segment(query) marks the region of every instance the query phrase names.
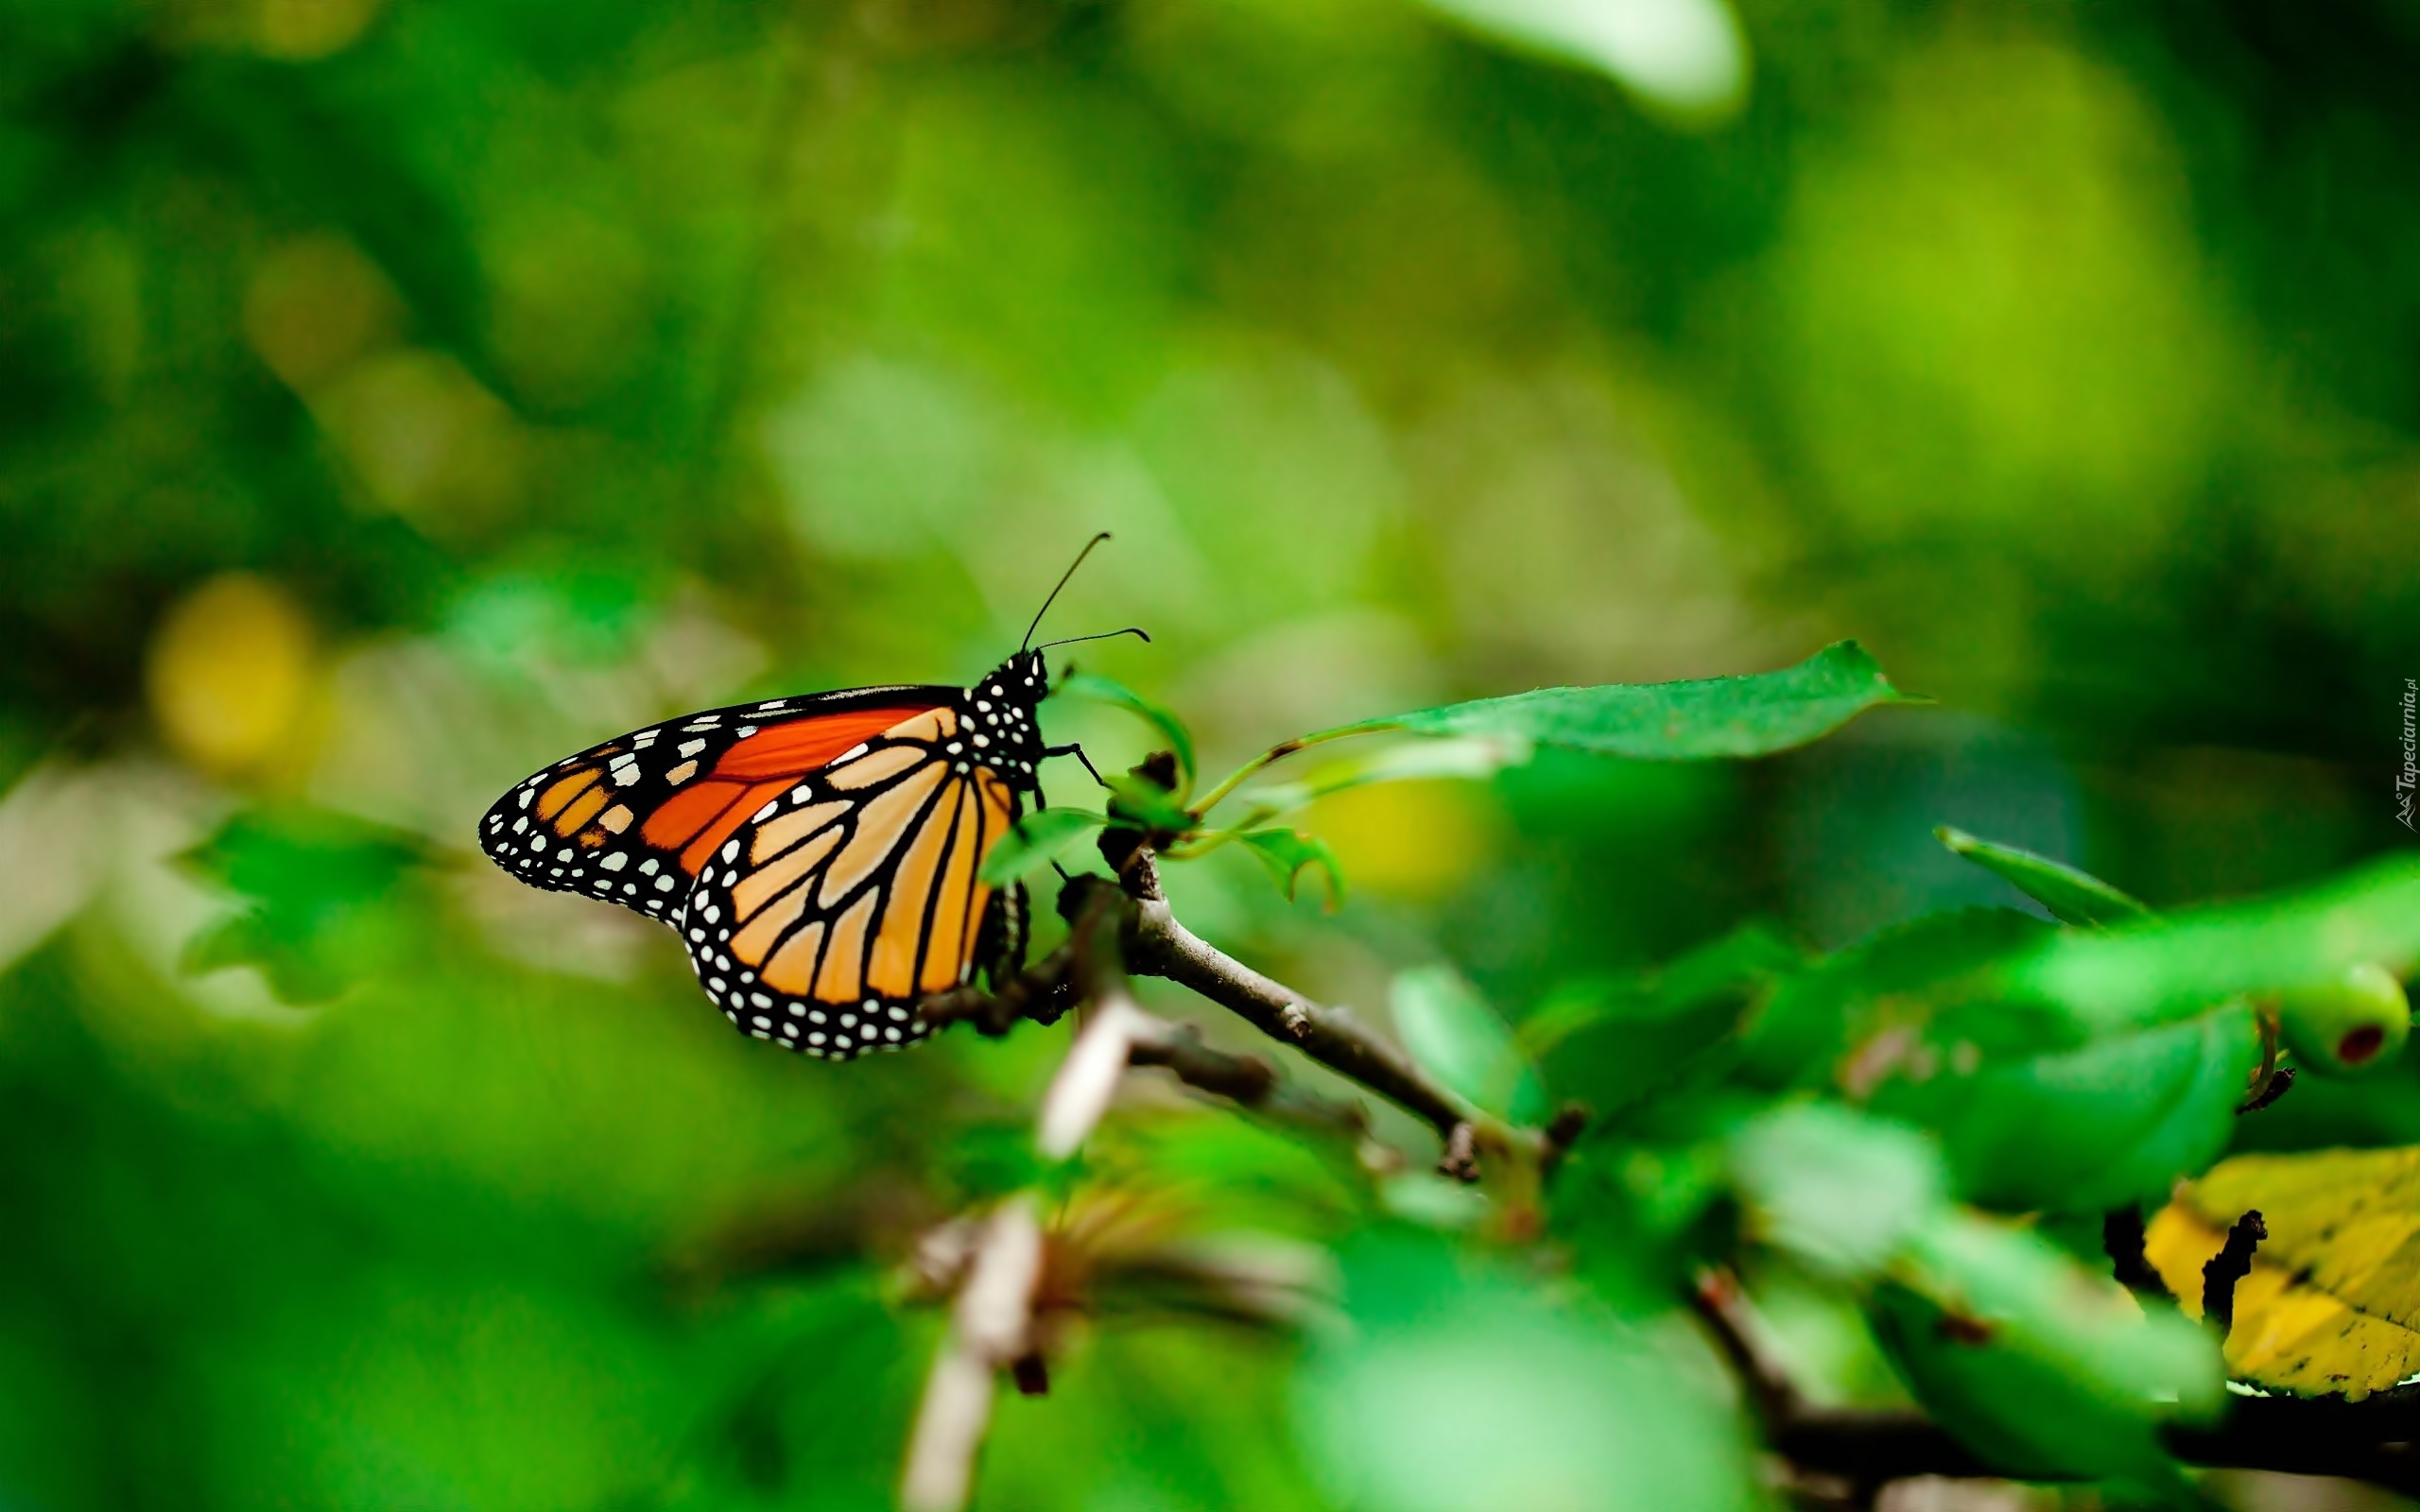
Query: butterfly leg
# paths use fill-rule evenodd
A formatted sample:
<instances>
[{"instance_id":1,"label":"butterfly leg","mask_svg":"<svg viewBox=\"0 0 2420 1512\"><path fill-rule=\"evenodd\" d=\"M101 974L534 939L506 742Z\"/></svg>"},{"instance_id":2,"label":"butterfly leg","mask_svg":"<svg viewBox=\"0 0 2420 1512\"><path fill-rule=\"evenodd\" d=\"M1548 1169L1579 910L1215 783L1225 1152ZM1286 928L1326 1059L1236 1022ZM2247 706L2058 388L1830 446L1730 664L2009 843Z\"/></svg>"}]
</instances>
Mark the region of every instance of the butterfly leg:
<instances>
[{"instance_id":1,"label":"butterfly leg","mask_svg":"<svg viewBox=\"0 0 2420 1512\"><path fill-rule=\"evenodd\" d=\"M1074 755L1100 786L1108 785L1079 743L1070 743L1063 746L1045 748L1043 754L1046 759L1068 755Z\"/></svg>"}]
</instances>

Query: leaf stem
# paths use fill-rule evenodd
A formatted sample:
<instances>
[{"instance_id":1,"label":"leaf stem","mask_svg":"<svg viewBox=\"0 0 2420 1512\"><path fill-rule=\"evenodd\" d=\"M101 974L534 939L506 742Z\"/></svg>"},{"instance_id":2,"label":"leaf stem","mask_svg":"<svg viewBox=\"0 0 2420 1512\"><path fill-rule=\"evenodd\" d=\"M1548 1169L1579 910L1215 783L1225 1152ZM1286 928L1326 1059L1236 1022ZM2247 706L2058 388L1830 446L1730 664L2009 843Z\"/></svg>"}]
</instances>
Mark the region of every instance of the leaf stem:
<instances>
[{"instance_id":1,"label":"leaf stem","mask_svg":"<svg viewBox=\"0 0 2420 1512\"><path fill-rule=\"evenodd\" d=\"M1203 816L1253 776L1276 762L1310 747L1357 735L1378 732L1397 728L1392 721L1378 720L1331 729L1282 742L1243 764L1215 786L1190 808L1197 817Z\"/></svg>"},{"instance_id":2,"label":"leaf stem","mask_svg":"<svg viewBox=\"0 0 2420 1512\"><path fill-rule=\"evenodd\" d=\"M1246 833L1259 828L1288 811L1261 805L1250 811L1243 819L1230 826L1216 829L1196 831L1182 843L1166 848L1157 853L1165 860L1190 861L1243 837Z\"/></svg>"}]
</instances>

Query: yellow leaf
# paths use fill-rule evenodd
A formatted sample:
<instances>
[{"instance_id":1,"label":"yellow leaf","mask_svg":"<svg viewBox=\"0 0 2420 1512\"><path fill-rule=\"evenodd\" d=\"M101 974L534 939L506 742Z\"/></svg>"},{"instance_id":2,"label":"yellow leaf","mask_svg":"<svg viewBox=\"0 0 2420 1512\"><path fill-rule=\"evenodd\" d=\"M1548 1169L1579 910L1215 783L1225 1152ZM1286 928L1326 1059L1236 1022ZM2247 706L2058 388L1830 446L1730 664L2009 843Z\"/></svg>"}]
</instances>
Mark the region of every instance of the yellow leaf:
<instances>
[{"instance_id":1,"label":"yellow leaf","mask_svg":"<svg viewBox=\"0 0 2420 1512\"><path fill-rule=\"evenodd\" d=\"M2256 1251L2251 1272L2236 1288L2234 1324L2224 1349L2231 1377L2308 1397L2341 1393L2355 1400L2420 1374L2420 1148L2238 1157L2183 1188L2151 1226L2146 1254L2190 1316L2202 1313L2203 1267L2221 1247L2227 1230L2245 1211L2260 1211L2269 1233Z\"/></svg>"}]
</instances>

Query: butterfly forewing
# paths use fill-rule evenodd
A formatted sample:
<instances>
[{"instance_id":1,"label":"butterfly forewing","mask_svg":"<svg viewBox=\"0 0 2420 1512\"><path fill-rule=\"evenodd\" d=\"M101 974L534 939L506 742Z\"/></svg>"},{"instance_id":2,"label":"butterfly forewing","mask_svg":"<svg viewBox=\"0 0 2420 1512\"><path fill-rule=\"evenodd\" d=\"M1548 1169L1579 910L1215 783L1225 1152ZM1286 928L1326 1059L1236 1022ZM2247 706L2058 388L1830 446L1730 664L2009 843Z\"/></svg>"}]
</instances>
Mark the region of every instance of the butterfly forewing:
<instances>
[{"instance_id":1,"label":"butterfly forewing","mask_svg":"<svg viewBox=\"0 0 2420 1512\"><path fill-rule=\"evenodd\" d=\"M959 698L958 689L903 685L769 700L701 712L627 733L544 768L511 789L484 815L478 832L482 850L501 867L532 885L593 896L667 921L676 920L695 876L749 816L790 789L797 780L889 728Z\"/></svg>"},{"instance_id":2,"label":"butterfly forewing","mask_svg":"<svg viewBox=\"0 0 2420 1512\"><path fill-rule=\"evenodd\" d=\"M703 862L681 927L700 980L729 1019L746 1032L815 1056L838 1059L919 1040L926 1030L911 1010L918 999L965 983L982 956L992 889L979 880L980 861L1022 809L1019 791L991 767L963 759L968 736L959 709L943 706L901 721L817 772L791 782L744 818Z\"/></svg>"}]
</instances>

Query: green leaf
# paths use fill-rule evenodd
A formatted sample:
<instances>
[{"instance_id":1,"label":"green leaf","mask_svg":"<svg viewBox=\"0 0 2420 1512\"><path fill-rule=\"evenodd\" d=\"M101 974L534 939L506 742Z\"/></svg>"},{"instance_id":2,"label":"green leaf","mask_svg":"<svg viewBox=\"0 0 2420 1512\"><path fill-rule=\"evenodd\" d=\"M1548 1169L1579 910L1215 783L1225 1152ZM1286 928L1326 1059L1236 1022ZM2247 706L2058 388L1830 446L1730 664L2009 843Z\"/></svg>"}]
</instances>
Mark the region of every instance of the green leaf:
<instances>
[{"instance_id":1,"label":"green leaf","mask_svg":"<svg viewBox=\"0 0 2420 1512\"><path fill-rule=\"evenodd\" d=\"M1264 820L1298 810L1323 797L1357 787L1389 782L1445 779L1483 780L1528 760L1532 748L1524 741L1497 737L1455 739L1399 744L1373 753L1326 763L1300 781L1252 788L1241 796L1255 819Z\"/></svg>"},{"instance_id":2,"label":"green leaf","mask_svg":"<svg viewBox=\"0 0 2420 1512\"><path fill-rule=\"evenodd\" d=\"M329 811L298 808L249 810L236 814L210 836L178 857L184 868L229 892L309 916L374 902L386 896L410 869L429 857L428 846L415 836Z\"/></svg>"},{"instance_id":3,"label":"green leaf","mask_svg":"<svg viewBox=\"0 0 2420 1512\"><path fill-rule=\"evenodd\" d=\"M1052 808L1023 816L994 846L979 871L980 880L994 888L1008 885L1044 868L1067 851L1078 840L1105 824L1104 815L1072 808Z\"/></svg>"},{"instance_id":4,"label":"green leaf","mask_svg":"<svg viewBox=\"0 0 2420 1512\"><path fill-rule=\"evenodd\" d=\"M2146 918L2152 913L2144 904L2097 878L2075 868L2026 850L1987 841L1946 825L1933 833L1949 850L1992 871L2037 902L2062 921L2078 926L2096 926Z\"/></svg>"},{"instance_id":5,"label":"green leaf","mask_svg":"<svg viewBox=\"0 0 2420 1512\"><path fill-rule=\"evenodd\" d=\"M393 948L389 931L382 928L414 871L428 860L428 846L416 837L333 812L301 807L244 810L178 859L185 869L242 902L237 911L212 923L187 944L180 968L194 975L242 964L259 968L281 999L298 1004L326 1001L374 971L382 951Z\"/></svg>"},{"instance_id":6,"label":"green leaf","mask_svg":"<svg viewBox=\"0 0 2420 1512\"><path fill-rule=\"evenodd\" d=\"M265 908L231 914L205 927L188 940L178 960L183 974L198 976L235 967L257 969L280 1001L297 1005L321 1004L339 996L358 973L358 963L347 961L331 938L298 932L291 919L278 917Z\"/></svg>"},{"instance_id":7,"label":"green leaf","mask_svg":"<svg viewBox=\"0 0 2420 1512\"><path fill-rule=\"evenodd\" d=\"M2325 987L2363 962L2377 962L2400 978L2420 959L2420 856L2382 861L2338 879L2274 897L2173 914L2103 930L2061 932L2001 966L1996 986L2005 994L2066 1015L2081 1024L2100 1031L2191 1016L2231 996Z\"/></svg>"},{"instance_id":8,"label":"green leaf","mask_svg":"<svg viewBox=\"0 0 2420 1512\"><path fill-rule=\"evenodd\" d=\"M1702 1334L1674 1314L1627 1301L1621 1311L1567 1288L1543 1288L1507 1267L1459 1259L1446 1243L1427 1236L1393 1235L1351 1246L1342 1256L1345 1325L1314 1332L1297 1378L1295 1423L1330 1503L1373 1512L1493 1512L1508 1508L1689 1509L1693 1512L1752 1512L1770 1503L1755 1480L1754 1456L1720 1385L1721 1368Z\"/></svg>"},{"instance_id":9,"label":"green leaf","mask_svg":"<svg viewBox=\"0 0 2420 1512\"><path fill-rule=\"evenodd\" d=\"M1236 836L1264 866L1290 902L1295 898L1298 874L1305 868L1316 867L1323 870L1328 884L1328 905L1331 911L1341 903L1346 886L1340 863L1325 841L1292 829L1273 828L1242 833Z\"/></svg>"},{"instance_id":10,"label":"green leaf","mask_svg":"<svg viewBox=\"0 0 2420 1512\"><path fill-rule=\"evenodd\" d=\"M1483 1109L1520 1123L1533 1123L1545 1116L1546 1091L1504 1021L1452 968L1438 966L1398 972L1391 988L1390 1006L1395 1027L1414 1059L1451 1090Z\"/></svg>"},{"instance_id":11,"label":"green leaf","mask_svg":"<svg viewBox=\"0 0 2420 1512\"><path fill-rule=\"evenodd\" d=\"M1780 981L1743 1030L1745 1074L1755 1084L1777 1087L1834 1084L1859 1099L1890 1068L1889 1056L1921 1050L1936 1018L1965 1005L1987 1004L1979 1022L1960 1026L1979 1047L2008 1053L2034 1053L2081 1045L2088 1037L2063 1015L2042 1007L1999 1009L1987 990L1990 971L2056 930L2032 916L2010 909L1971 909L1928 916L1882 931Z\"/></svg>"},{"instance_id":12,"label":"green leaf","mask_svg":"<svg viewBox=\"0 0 2420 1512\"><path fill-rule=\"evenodd\" d=\"M1556 1085L1591 1105L1600 1125L1623 1109L1651 1096L1687 1095L1732 1053L1733 1034L1757 1003L1782 977L1805 966L1803 953L1767 925L1751 922L1693 951L1658 970L1627 977L1584 979L1564 983L1547 995L1518 1024L1517 1040L1525 1053L1551 1072Z\"/></svg>"},{"instance_id":13,"label":"green leaf","mask_svg":"<svg viewBox=\"0 0 2420 1512\"><path fill-rule=\"evenodd\" d=\"M1636 1261L1685 1235L1732 1194L1733 1184L1724 1147L1717 1139L1682 1139L1668 1143L1634 1143L1608 1138L1594 1127L1558 1168L1549 1191L1553 1233L1575 1244L1583 1257L1618 1256L1617 1263Z\"/></svg>"},{"instance_id":14,"label":"green leaf","mask_svg":"<svg viewBox=\"0 0 2420 1512\"><path fill-rule=\"evenodd\" d=\"M2199 1173L2226 1147L2257 1047L2251 1008L2237 999L2191 1020L2103 1038L2073 1050L2031 1056L1986 1055L1955 1033L1929 1036L1876 1084L1868 1107L1937 1132L1962 1196L2002 1211L2097 1213L2121 1204L2163 1198L2178 1177Z\"/></svg>"},{"instance_id":15,"label":"green leaf","mask_svg":"<svg viewBox=\"0 0 2420 1512\"><path fill-rule=\"evenodd\" d=\"M1854 1103L1933 1131L1942 1139L1960 1192L1970 1200L2009 1211L2088 1211L2163 1193L2176 1176L2198 1170L2223 1148L2256 1051L2249 1010L2239 999L2210 1003L2182 1022L2097 1021L2011 990L2008 971L2048 942L2083 936L2010 910L1970 910L1921 919L1880 934L1778 982L1745 1031L1744 1073L1752 1084L1825 1088Z\"/></svg>"},{"instance_id":16,"label":"green leaf","mask_svg":"<svg viewBox=\"0 0 2420 1512\"><path fill-rule=\"evenodd\" d=\"M1873 658L1854 641L1843 641L1789 668L1770 673L1654 684L1556 688L1416 712L1346 729L1402 729L1428 734L1493 737L1637 759L1685 760L1762 756L1806 744L1833 731L1865 710L1878 706L1927 702L1893 689Z\"/></svg>"},{"instance_id":17,"label":"green leaf","mask_svg":"<svg viewBox=\"0 0 2420 1512\"><path fill-rule=\"evenodd\" d=\"M1103 779L1111 797L1109 821L1149 830L1156 830L1181 835L1191 833L1199 826L1196 816L1185 809L1170 792L1136 774L1112 772Z\"/></svg>"},{"instance_id":18,"label":"green leaf","mask_svg":"<svg viewBox=\"0 0 2420 1512\"><path fill-rule=\"evenodd\" d=\"M2169 1309L2142 1310L2106 1276L2087 1270L2040 1234L1951 1210L1914 1234L1895 1282L1879 1288L1875 1298L1876 1333L1910 1388L1939 1422L1996 1466L2013 1473L2169 1482L2173 1472L2157 1433L2163 1420L2205 1418L2223 1401L2223 1377L2216 1344L2204 1331Z\"/></svg>"},{"instance_id":19,"label":"green leaf","mask_svg":"<svg viewBox=\"0 0 2420 1512\"><path fill-rule=\"evenodd\" d=\"M1183 722L1170 711L1110 679L1098 675L1079 673L1061 679L1053 688L1054 695L1080 698L1126 710L1151 724L1167 742L1179 764L1180 781L1177 795L1180 803L1190 793L1199 770L1191 735Z\"/></svg>"},{"instance_id":20,"label":"green leaf","mask_svg":"<svg viewBox=\"0 0 2420 1512\"><path fill-rule=\"evenodd\" d=\"M1931 1142L1909 1128L1826 1102L1802 1102L1778 1107L1745 1125L1728 1142L1732 1176L1748 1209L1752 1231L1820 1273L1855 1280L1878 1273L1946 1201L1946 1184L1940 1155Z\"/></svg>"},{"instance_id":21,"label":"green leaf","mask_svg":"<svg viewBox=\"0 0 2420 1512\"><path fill-rule=\"evenodd\" d=\"M1571 1037L1608 1024L1630 1032L1690 1017L1713 1002L1735 1014L1744 1005L1744 995L1805 963L1801 952L1767 924L1752 921L1682 956L1661 969L1626 977L1578 981L1557 988L1521 1022L1518 1038L1527 1054L1541 1057Z\"/></svg>"}]
</instances>

